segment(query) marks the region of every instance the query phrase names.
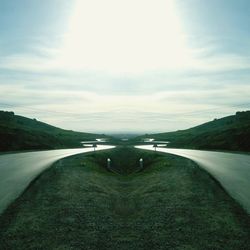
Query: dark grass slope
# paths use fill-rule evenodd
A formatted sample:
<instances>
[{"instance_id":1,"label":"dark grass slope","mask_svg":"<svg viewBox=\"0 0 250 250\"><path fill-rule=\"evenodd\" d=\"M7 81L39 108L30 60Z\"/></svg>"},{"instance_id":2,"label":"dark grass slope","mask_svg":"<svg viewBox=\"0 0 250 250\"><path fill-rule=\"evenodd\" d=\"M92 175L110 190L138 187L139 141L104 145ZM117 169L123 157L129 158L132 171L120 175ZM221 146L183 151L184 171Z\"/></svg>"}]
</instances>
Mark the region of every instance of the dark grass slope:
<instances>
[{"instance_id":1,"label":"dark grass slope","mask_svg":"<svg viewBox=\"0 0 250 250\"><path fill-rule=\"evenodd\" d=\"M0 111L0 151L28 150L33 149L52 149L65 148L80 147L83 140L93 140L96 138L100 137L100 135L87 133L77 132L61 129L36 120L16 115L12 112L8 112ZM101 137L105 137L103 134Z\"/></svg>"},{"instance_id":2,"label":"dark grass slope","mask_svg":"<svg viewBox=\"0 0 250 250\"><path fill-rule=\"evenodd\" d=\"M98 152L95 158L96 163L100 165L100 166L104 166L107 167L107 159L109 158L111 161L110 168L106 170L119 174L124 175L130 175L130 174L138 172L142 170L140 166L139 161L142 157L143 159L143 165L144 169L148 167L154 163L159 158L155 157L155 153L149 153L146 151L136 150L132 147L127 145L123 146L120 145L113 149L100 152Z\"/></svg>"},{"instance_id":3,"label":"dark grass slope","mask_svg":"<svg viewBox=\"0 0 250 250\"><path fill-rule=\"evenodd\" d=\"M106 170L105 165L98 165L104 158L103 152L97 152L86 156L80 155L67 158L56 163L52 168L48 170L10 207L6 211L0 219L0 245L2 250L43 249L97 249L122 250L135 249L139 250L170 249L199 249L246 250L250 249L250 219L245 213L224 191L209 175L200 169L193 163L186 159L169 155L160 155L148 151L148 159L154 159L144 171L124 175L116 174ZM132 157L136 158L145 152L135 150ZM121 170L128 165L124 162L119 166ZM113 152L109 151L106 156L112 157ZM119 151L115 153L122 155Z\"/></svg>"},{"instance_id":4,"label":"dark grass slope","mask_svg":"<svg viewBox=\"0 0 250 250\"><path fill-rule=\"evenodd\" d=\"M157 140L163 140L170 141L169 146L174 147L188 148L199 149L222 150L243 151L250 151L250 111L243 112L238 112L234 115L215 120L186 130L180 130L180 131L164 133L148 135L141 137L137 138L137 141L143 138L147 137L151 137Z\"/></svg>"}]
</instances>

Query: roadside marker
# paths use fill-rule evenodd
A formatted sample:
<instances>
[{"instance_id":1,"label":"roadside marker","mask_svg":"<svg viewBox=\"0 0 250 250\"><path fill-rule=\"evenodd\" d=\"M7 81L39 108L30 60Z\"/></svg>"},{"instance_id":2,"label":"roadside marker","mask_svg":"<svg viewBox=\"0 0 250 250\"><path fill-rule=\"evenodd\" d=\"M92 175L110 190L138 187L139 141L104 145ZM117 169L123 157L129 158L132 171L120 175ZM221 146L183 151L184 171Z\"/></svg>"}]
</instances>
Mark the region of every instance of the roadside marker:
<instances>
[{"instance_id":1,"label":"roadside marker","mask_svg":"<svg viewBox=\"0 0 250 250\"><path fill-rule=\"evenodd\" d=\"M110 169L111 169L111 159L109 157L107 160L107 168Z\"/></svg>"},{"instance_id":2,"label":"roadside marker","mask_svg":"<svg viewBox=\"0 0 250 250\"><path fill-rule=\"evenodd\" d=\"M141 157L139 161L140 165L140 169L143 169L143 159Z\"/></svg>"}]
</instances>

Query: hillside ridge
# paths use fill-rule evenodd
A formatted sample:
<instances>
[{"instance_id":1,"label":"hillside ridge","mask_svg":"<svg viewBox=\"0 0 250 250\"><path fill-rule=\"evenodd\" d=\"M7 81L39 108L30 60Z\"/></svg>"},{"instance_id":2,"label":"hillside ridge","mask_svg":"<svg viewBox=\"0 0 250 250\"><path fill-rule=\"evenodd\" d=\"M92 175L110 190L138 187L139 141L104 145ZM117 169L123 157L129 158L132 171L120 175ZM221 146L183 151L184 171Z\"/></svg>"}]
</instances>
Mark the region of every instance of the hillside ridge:
<instances>
[{"instance_id":1,"label":"hillside ridge","mask_svg":"<svg viewBox=\"0 0 250 250\"><path fill-rule=\"evenodd\" d=\"M82 147L81 141L88 140L94 140L100 137L107 137L102 135L80 132L76 132L71 130L67 130L56 127L37 120L17 115L13 112L5 111L0 111L0 151L30 150L51 149Z\"/></svg>"},{"instance_id":2,"label":"hillside ridge","mask_svg":"<svg viewBox=\"0 0 250 250\"><path fill-rule=\"evenodd\" d=\"M141 136L136 139L143 139L149 137L159 140L169 141L169 147L184 148L199 149L220 150L245 151L250 151L250 111L242 111L240 112L236 112L236 114L225 117L218 119L184 130L180 130L173 132L160 133Z\"/></svg>"}]
</instances>

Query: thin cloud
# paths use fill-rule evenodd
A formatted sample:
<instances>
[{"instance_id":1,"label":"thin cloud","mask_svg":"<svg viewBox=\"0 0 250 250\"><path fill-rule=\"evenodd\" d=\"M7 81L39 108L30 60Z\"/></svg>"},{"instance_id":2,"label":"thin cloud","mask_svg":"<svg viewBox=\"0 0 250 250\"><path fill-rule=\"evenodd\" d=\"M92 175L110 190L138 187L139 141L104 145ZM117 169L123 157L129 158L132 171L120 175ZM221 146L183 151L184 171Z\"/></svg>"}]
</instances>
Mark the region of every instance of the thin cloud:
<instances>
[{"instance_id":1,"label":"thin cloud","mask_svg":"<svg viewBox=\"0 0 250 250\"><path fill-rule=\"evenodd\" d=\"M190 127L222 115L232 114L240 109L247 109L250 96L250 77L248 73L250 68L249 39L247 35L236 37L233 33L227 38L221 34L209 32L206 23L192 23L193 27L199 26L202 34L189 31L186 27L191 18L185 18L178 9L177 1L154 0L146 1L123 1L109 0L102 3L96 0L90 1L76 0L74 6L71 2L70 14L64 19L65 28L53 31L52 39L43 37L26 35L32 42L23 49L11 50L3 46L9 39L15 44L13 37L7 31L5 43L0 44L1 57L0 62L0 96L2 109L12 109L20 114L37 118L61 127L84 131L145 131L166 131ZM244 40L244 48L236 49L235 40L242 44L239 40ZM191 5L187 7L192 12L195 6ZM96 10L97 3L102 6Z\"/></svg>"}]
</instances>

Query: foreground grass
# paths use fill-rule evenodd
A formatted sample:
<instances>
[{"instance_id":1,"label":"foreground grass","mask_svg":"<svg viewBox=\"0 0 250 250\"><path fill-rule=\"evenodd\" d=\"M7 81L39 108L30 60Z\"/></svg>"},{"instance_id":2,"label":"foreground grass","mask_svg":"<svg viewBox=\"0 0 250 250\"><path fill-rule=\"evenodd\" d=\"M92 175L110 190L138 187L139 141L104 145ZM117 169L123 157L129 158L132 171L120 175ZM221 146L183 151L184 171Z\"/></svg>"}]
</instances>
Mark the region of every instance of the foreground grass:
<instances>
[{"instance_id":1,"label":"foreground grass","mask_svg":"<svg viewBox=\"0 0 250 250\"><path fill-rule=\"evenodd\" d=\"M102 152L86 156L80 155L67 158L58 162L33 183L30 187L3 215L0 219L0 249L115 249L240 249L250 249L250 219L245 213L223 190L209 175L201 170L192 162L183 158L167 155L160 155L149 152L128 149L127 153L123 150L116 149L111 151ZM103 166L108 155L112 160L114 170L117 166L119 174L107 171ZM146 159L145 163L147 168L141 172L135 165L141 154ZM133 163L135 167L135 172L131 174ZM128 151L131 157L127 159ZM123 164L119 159L124 158Z\"/></svg>"}]
</instances>

